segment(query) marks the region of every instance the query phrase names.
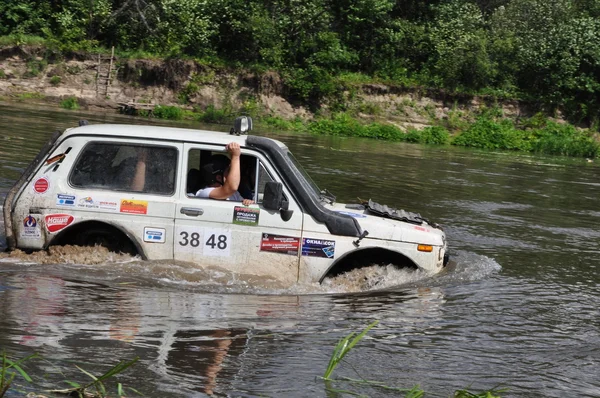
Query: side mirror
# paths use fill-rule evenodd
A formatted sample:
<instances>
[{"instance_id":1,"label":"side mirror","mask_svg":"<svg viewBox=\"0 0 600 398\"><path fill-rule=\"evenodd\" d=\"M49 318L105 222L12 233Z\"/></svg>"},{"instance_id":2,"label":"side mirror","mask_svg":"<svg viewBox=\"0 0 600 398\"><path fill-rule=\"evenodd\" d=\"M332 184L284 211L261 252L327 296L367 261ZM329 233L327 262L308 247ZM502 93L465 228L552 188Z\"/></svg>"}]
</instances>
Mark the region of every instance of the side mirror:
<instances>
[{"instance_id":1,"label":"side mirror","mask_svg":"<svg viewBox=\"0 0 600 398\"><path fill-rule=\"evenodd\" d=\"M270 210L279 211L283 221L289 221L293 214L293 210L288 209L289 205L288 201L283 199L283 187L281 183L277 182L267 182L265 185L265 189L263 199L263 205L265 209Z\"/></svg>"}]
</instances>

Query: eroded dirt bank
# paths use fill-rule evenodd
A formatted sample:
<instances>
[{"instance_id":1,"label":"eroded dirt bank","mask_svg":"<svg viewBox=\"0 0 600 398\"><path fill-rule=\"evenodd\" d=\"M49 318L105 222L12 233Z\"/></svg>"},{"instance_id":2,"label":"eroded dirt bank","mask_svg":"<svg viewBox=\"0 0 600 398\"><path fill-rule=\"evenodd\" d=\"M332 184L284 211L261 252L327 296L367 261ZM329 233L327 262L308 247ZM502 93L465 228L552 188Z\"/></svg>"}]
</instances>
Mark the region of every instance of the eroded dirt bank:
<instances>
[{"instance_id":1,"label":"eroded dirt bank","mask_svg":"<svg viewBox=\"0 0 600 398\"><path fill-rule=\"evenodd\" d=\"M109 86L105 84L110 62L107 56L85 53L74 53L58 56L43 48L14 46L0 49L0 97L6 100L58 102L68 97L76 97L83 108L93 110L99 108L119 109L119 103L135 102L205 109L209 106L239 110L252 108L257 111L289 119L297 117L309 119L314 116L307 107L294 103L279 75L274 72L257 73L240 71L217 70L190 60L175 59L159 60L114 58ZM464 118L483 107L498 106L506 117L515 118L531 115L524 105L512 101L490 103L483 98L461 95L449 95L438 91L424 90L417 91L377 84L367 84L346 88L344 97L346 109L354 110L358 117L367 120L387 121L403 129L410 127L421 128L432 123L435 119ZM326 102L321 108L327 110Z\"/></svg>"}]
</instances>

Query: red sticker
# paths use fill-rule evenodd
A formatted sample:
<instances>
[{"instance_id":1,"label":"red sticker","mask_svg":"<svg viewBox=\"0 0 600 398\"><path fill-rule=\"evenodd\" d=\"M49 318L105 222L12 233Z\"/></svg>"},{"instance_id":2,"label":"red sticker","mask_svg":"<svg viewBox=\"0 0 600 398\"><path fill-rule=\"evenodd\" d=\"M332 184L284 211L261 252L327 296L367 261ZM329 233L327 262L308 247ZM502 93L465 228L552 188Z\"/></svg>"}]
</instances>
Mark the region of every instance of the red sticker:
<instances>
[{"instance_id":1,"label":"red sticker","mask_svg":"<svg viewBox=\"0 0 600 398\"><path fill-rule=\"evenodd\" d=\"M34 182L34 191L38 193L44 193L48 190L49 186L49 182L48 181L45 177L41 177Z\"/></svg>"},{"instance_id":2,"label":"red sticker","mask_svg":"<svg viewBox=\"0 0 600 398\"><path fill-rule=\"evenodd\" d=\"M72 223L74 219L73 215L65 214L51 214L45 216L45 222L47 230L52 233L59 231Z\"/></svg>"}]
</instances>

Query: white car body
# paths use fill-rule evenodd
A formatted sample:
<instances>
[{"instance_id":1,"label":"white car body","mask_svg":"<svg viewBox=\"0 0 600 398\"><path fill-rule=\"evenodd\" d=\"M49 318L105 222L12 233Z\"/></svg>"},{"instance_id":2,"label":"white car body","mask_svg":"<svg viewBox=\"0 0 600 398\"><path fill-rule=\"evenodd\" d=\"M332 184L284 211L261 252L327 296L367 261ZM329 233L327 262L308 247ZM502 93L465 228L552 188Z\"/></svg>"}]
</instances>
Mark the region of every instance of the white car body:
<instances>
[{"instance_id":1,"label":"white car body","mask_svg":"<svg viewBox=\"0 0 600 398\"><path fill-rule=\"evenodd\" d=\"M267 138L188 129L126 125L86 125L69 129L50 140L6 197L4 208L8 249L41 250L56 244L82 244L105 243L151 260L170 259L195 263L201 267L215 266L237 273L276 279L284 285L319 282L328 275L335 275L350 269L375 263L389 263L421 269L431 274L441 271L447 259L447 248L444 231L414 216L407 222L374 214L370 209L357 209L322 199L300 169L289 159L287 148L281 142ZM188 194L190 169L200 165L208 154L225 153L225 145L233 141L240 144L242 153L253 165L255 176L253 190L257 204L244 206L239 202L198 198ZM140 170L139 148L150 157L144 167L144 188L134 190L128 179ZM268 191L272 187L281 189L281 194L274 195Z\"/></svg>"}]
</instances>

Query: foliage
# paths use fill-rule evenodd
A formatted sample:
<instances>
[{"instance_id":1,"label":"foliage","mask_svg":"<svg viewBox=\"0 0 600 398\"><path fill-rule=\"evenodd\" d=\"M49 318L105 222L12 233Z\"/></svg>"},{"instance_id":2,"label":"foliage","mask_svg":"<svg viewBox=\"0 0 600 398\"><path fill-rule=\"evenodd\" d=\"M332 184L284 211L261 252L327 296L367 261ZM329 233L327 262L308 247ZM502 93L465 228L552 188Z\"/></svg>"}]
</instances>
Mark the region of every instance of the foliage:
<instances>
[{"instance_id":1,"label":"foliage","mask_svg":"<svg viewBox=\"0 0 600 398\"><path fill-rule=\"evenodd\" d=\"M323 376L324 379L329 379L335 369L339 363L361 339L365 336L368 331L380 322L376 320L366 327L361 333L357 334L353 332L339 340L339 341L335 347L329 362L326 370Z\"/></svg>"},{"instance_id":2,"label":"foliage","mask_svg":"<svg viewBox=\"0 0 600 398\"><path fill-rule=\"evenodd\" d=\"M183 111L181 108L174 106L164 106L158 105L154 107L153 113L154 117L161 119L176 120L183 119Z\"/></svg>"},{"instance_id":3,"label":"foliage","mask_svg":"<svg viewBox=\"0 0 600 398\"><path fill-rule=\"evenodd\" d=\"M522 150L529 151L530 149L524 132L520 130L516 130L511 121L506 119L499 122L494 121L488 118L480 117L466 130L454 138L453 145L473 147L475 148L513 150Z\"/></svg>"},{"instance_id":4,"label":"foliage","mask_svg":"<svg viewBox=\"0 0 600 398\"><path fill-rule=\"evenodd\" d=\"M0 364L0 397L3 397L9 389L13 381L17 374L13 370L19 373L26 381L31 382L32 380L28 374L22 369L21 365L28 360L33 358L37 356L37 354L33 354L19 360L15 361L7 357L6 352L2 352L2 361Z\"/></svg>"},{"instance_id":5,"label":"foliage","mask_svg":"<svg viewBox=\"0 0 600 398\"><path fill-rule=\"evenodd\" d=\"M223 109L218 109L212 105L209 105L204 111L199 113L196 120L206 123L216 123L221 124L230 123L234 118L234 114L231 109L227 108Z\"/></svg>"},{"instance_id":6,"label":"foliage","mask_svg":"<svg viewBox=\"0 0 600 398\"><path fill-rule=\"evenodd\" d=\"M537 108L550 114L559 108L572 122L598 123L600 115L600 7L597 1L562 0L498 0L494 1L442 0L400 2L392 0L343 0L335 2L323 0L290 1L228 0L109 0L79 1L23 0L0 2L0 46L45 46L56 51L86 51L103 52L115 45L119 54L132 57L157 58L173 57L193 59L206 64L255 70L273 70L283 76L284 89L289 98L316 111L325 107L334 112L349 111L345 101L358 84L375 83L415 87L434 87L449 91L483 94L498 98L516 98L528 100ZM200 86L214 81L214 72L209 70L191 78L180 94L181 103L190 103ZM46 59L31 59L25 77L38 76L46 66ZM462 128L450 122L446 127L453 131ZM375 115L377 109L366 109Z\"/></svg>"},{"instance_id":7,"label":"foliage","mask_svg":"<svg viewBox=\"0 0 600 398\"><path fill-rule=\"evenodd\" d=\"M443 127L439 126L428 126L421 130L410 129L406 136L406 141L418 143L423 144L430 144L441 145L448 144L450 140L450 135L448 131Z\"/></svg>"},{"instance_id":8,"label":"foliage","mask_svg":"<svg viewBox=\"0 0 600 398\"><path fill-rule=\"evenodd\" d=\"M106 372L100 376L96 376L78 366L76 368L93 380L83 385L76 382L65 380L66 383L72 386L72 388L63 390L54 390L50 392L65 394L72 396L76 396L80 397L89 396L100 398L108 397L107 390L104 383L109 379L118 374L121 373L134 364L140 359L137 357L129 361L121 361ZM117 383L118 396L124 396L124 389L121 383ZM137 394L142 395L138 391L132 388L128 388ZM89 392L93 389L96 392Z\"/></svg>"},{"instance_id":9,"label":"foliage","mask_svg":"<svg viewBox=\"0 0 600 398\"><path fill-rule=\"evenodd\" d=\"M72 110L76 110L79 109L79 104L77 98L73 97L69 97L60 102L60 107L64 109Z\"/></svg>"},{"instance_id":10,"label":"foliage","mask_svg":"<svg viewBox=\"0 0 600 398\"><path fill-rule=\"evenodd\" d=\"M62 80L60 76L52 76L50 79L50 84L54 86L58 86L61 82L61 80Z\"/></svg>"}]
</instances>

